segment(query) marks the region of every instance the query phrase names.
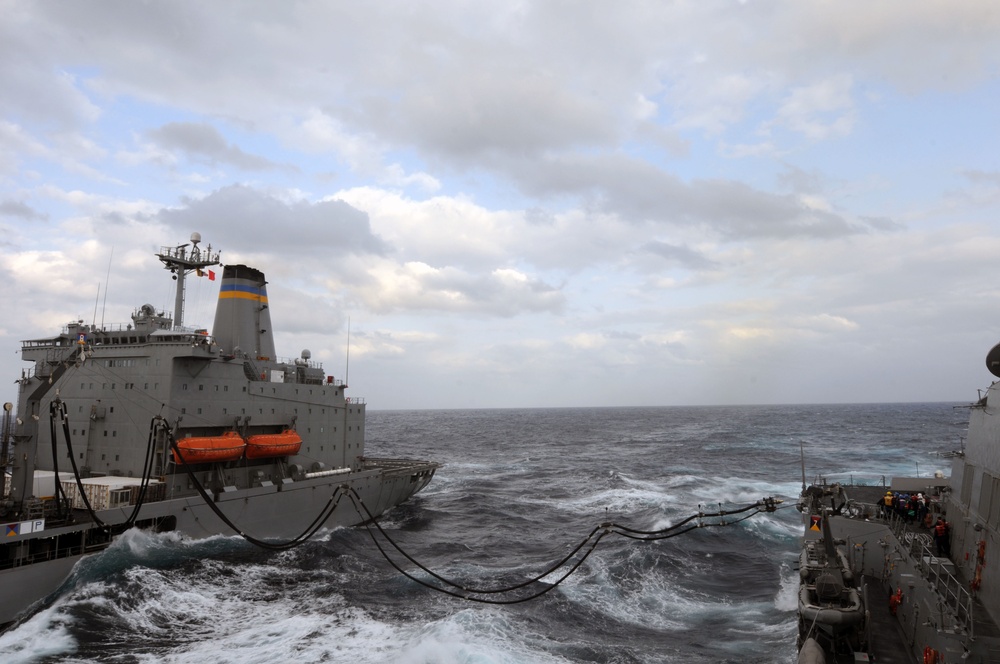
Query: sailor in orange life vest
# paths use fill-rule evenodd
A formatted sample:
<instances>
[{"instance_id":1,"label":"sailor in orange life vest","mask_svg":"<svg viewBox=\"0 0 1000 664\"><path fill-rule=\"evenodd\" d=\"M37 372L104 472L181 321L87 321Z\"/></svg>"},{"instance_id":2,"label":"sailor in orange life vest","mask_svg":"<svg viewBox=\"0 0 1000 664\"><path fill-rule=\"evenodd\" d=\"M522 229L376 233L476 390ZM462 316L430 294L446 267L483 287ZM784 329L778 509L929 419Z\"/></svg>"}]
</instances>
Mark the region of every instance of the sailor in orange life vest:
<instances>
[{"instance_id":1,"label":"sailor in orange life vest","mask_svg":"<svg viewBox=\"0 0 1000 664\"><path fill-rule=\"evenodd\" d=\"M950 556L950 525L942 518L938 518L933 530L934 539L938 556Z\"/></svg>"},{"instance_id":2,"label":"sailor in orange life vest","mask_svg":"<svg viewBox=\"0 0 1000 664\"><path fill-rule=\"evenodd\" d=\"M890 595L889 602L889 608L892 615L896 615L898 606L902 603L903 599L903 594L901 588L897 588L896 594Z\"/></svg>"}]
</instances>

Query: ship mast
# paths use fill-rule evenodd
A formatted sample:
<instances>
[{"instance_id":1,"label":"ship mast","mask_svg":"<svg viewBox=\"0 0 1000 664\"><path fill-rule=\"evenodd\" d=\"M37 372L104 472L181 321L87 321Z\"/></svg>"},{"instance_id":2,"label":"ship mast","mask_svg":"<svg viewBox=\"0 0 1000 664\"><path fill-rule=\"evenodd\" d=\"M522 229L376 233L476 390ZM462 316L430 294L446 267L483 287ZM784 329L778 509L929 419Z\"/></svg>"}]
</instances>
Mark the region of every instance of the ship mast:
<instances>
[{"instance_id":1,"label":"ship mast","mask_svg":"<svg viewBox=\"0 0 1000 664\"><path fill-rule=\"evenodd\" d=\"M181 328L183 324L185 293L185 278L188 273L196 271L201 275L202 270L208 267L220 264L218 251L213 254L211 244L203 251L198 245L201 241L200 233L194 231L190 238L191 250L186 249L190 244L185 244L174 247L163 246L157 256L173 274L173 278L177 281L174 316L174 328ZM209 271L210 278L214 278L214 274Z\"/></svg>"}]
</instances>

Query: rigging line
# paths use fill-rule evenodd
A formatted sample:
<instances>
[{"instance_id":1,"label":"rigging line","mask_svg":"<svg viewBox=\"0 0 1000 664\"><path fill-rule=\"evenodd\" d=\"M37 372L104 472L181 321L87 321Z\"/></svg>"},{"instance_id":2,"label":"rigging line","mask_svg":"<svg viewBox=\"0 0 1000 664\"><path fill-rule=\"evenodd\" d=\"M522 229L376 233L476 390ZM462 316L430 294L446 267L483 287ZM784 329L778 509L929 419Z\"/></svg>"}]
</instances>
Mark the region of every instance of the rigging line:
<instances>
[{"instance_id":1,"label":"rigging line","mask_svg":"<svg viewBox=\"0 0 1000 664\"><path fill-rule=\"evenodd\" d=\"M110 280L110 275L112 264L114 250L114 246L112 245L109 257L109 262L105 284L104 297L102 308L102 320L101 329L104 330L104 321L108 288Z\"/></svg>"},{"instance_id":2,"label":"rigging line","mask_svg":"<svg viewBox=\"0 0 1000 664\"><path fill-rule=\"evenodd\" d=\"M92 322L92 327L96 329L96 315L99 302L100 302L101 286L100 281L98 284L97 293L95 299L95 304L93 317Z\"/></svg>"},{"instance_id":3,"label":"rigging line","mask_svg":"<svg viewBox=\"0 0 1000 664\"><path fill-rule=\"evenodd\" d=\"M729 522L724 521L717 523L705 523L689 527L679 532L666 534L655 536L641 537L618 531L616 525L612 530L614 533L627 538L639 541L655 541L672 538L703 527L719 527L733 525L750 518L760 513L759 509L738 519Z\"/></svg>"},{"instance_id":4,"label":"rigging line","mask_svg":"<svg viewBox=\"0 0 1000 664\"><path fill-rule=\"evenodd\" d=\"M146 409L139 399L131 397L132 393L155 402L155 398L147 394L145 390L138 390L126 387L130 384L129 377L122 374L118 374L108 369L101 364L101 360L92 361L84 365L90 368L89 372L79 367L74 367L81 377L112 379L123 381L122 390L114 389L112 398L108 400L123 405L131 405L137 408ZM138 418L132 415L132 408L123 408L129 423L138 428ZM95 400L101 403L101 398ZM160 404L159 410L162 410L162 404Z\"/></svg>"},{"instance_id":5,"label":"rigging line","mask_svg":"<svg viewBox=\"0 0 1000 664\"><path fill-rule=\"evenodd\" d=\"M120 523L106 526L110 532L123 532L134 525L140 510L145 500L145 496L151 476L152 465L151 460L151 455L153 443L151 431L150 437L147 442L146 457L144 464L137 497L137 501L130 516L124 521ZM67 449L71 458L73 453L68 417L63 417L63 424L64 436L67 442ZM84 500L93 520L98 524L102 523L90 505L89 500ZM74 462L74 473L79 480L79 474ZM80 487L85 499L87 494ZM78 485L83 484L81 480Z\"/></svg>"},{"instance_id":6,"label":"rigging line","mask_svg":"<svg viewBox=\"0 0 1000 664\"><path fill-rule=\"evenodd\" d=\"M646 535L650 537L633 537L633 539L647 539L651 540L664 539L672 535L666 535L671 531L695 518L721 518L727 516L744 513L750 510L756 510L750 516L760 512L760 507L765 504L762 500L736 510L721 510L715 513L700 513L688 518L673 526L656 531L641 531L617 524L613 524L615 531L624 536L626 532L636 535ZM728 525L724 522L720 524L716 523L700 524L684 530L681 534L695 528L709 526ZM745 519L739 519L728 523L737 523Z\"/></svg>"},{"instance_id":7,"label":"rigging line","mask_svg":"<svg viewBox=\"0 0 1000 664\"><path fill-rule=\"evenodd\" d=\"M309 400L301 401L288 397L281 397L276 395L256 394L249 390L246 395L253 400L258 399L276 402L303 404L319 407L345 408L348 406L331 405L326 402L318 400ZM147 389L133 389L117 391L130 396L117 395L117 399L122 402L130 402L141 408L140 399L147 399L153 401L161 409L164 404ZM102 364L102 360L88 362L85 366L90 367L93 373L84 375L97 375L120 380L124 383L129 382L133 377L123 373L119 373ZM211 419L204 417L199 417L195 414L185 413L186 417L207 425L211 423ZM179 407L167 405L167 408L174 414L180 414ZM326 385L321 384L311 386L318 388L325 389ZM263 381L251 381L251 383L258 383Z\"/></svg>"},{"instance_id":8,"label":"rigging line","mask_svg":"<svg viewBox=\"0 0 1000 664\"><path fill-rule=\"evenodd\" d=\"M148 442L146 456L146 464L148 464L148 471L145 466L142 477L146 477L145 484L140 486L140 495L138 499L140 503L144 501L144 497L149 480L152 476L153 468L153 463L155 460L155 447L151 449ZM77 473L75 461L69 429L68 413L64 420L64 433L67 443L67 450L73 464L74 469L74 473ZM131 415L130 411L127 407L125 410L128 420L134 426L138 425L136 419ZM92 422L88 422L81 432L86 435L88 430L98 425ZM117 398L119 403L125 403L127 399ZM158 418L163 419L161 415L155 415L154 419ZM86 448L89 449L89 442ZM161 404L161 412L163 404Z\"/></svg>"},{"instance_id":9,"label":"rigging line","mask_svg":"<svg viewBox=\"0 0 1000 664\"><path fill-rule=\"evenodd\" d=\"M767 499L740 509L726 512L726 514L735 514L755 510L738 519L691 526L681 531L652 537L641 537L617 530L620 526L613 523L604 523L598 526L567 556L544 573L530 580L510 587L486 590L470 588L449 580L437 574L416 560L399 546L380 526L361 498L353 488L349 488L351 500L363 521L364 517L358 507L359 501L368 518L364 524L380 553L396 570L425 587L457 597L477 601L483 601L439 587L416 578L404 570L390 558L373 533L369 524L373 523L386 540L402 555L421 570L438 580L457 589L476 594L498 594L511 592L536 582L560 569L600 531L584 558L590 555L599 540L608 534L613 533L635 540L644 541L653 541L672 538L702 527L716 527L732 525L748 519L761 512L760 505L774 505L773 501ZM558 581L560 582L579 566L582 560L574 564L571 570ZM496 601L491 603L516 603L525 599L513 601Z\"/></svg>"},{"instance_id":10,"label":"rigging line","mask_svg":"<svg viewBox=\"0 0 1000 664\"><path fill-rule=\"evenodd\" d=\"M139 408L147 407L140 401L145 400L153 401L161 412L164 405L172 415L180 415L180 407L165 404L150 393L148 389L129 389L115 390L115 399L121 403L130 403ZM86 366L92 366L91 372L84 375L120 380L124 383L128 383L131 377L113 370L103 365L99 362L89 362ZM318 401L296 401L291 398L284 398L271 395L254 394L248 391L248 395L253 399L266 399L272 401L303 404L321 407L330 407L336 409L342 406L331 406L327 402ZM184 413L185 418L205 426L213 425L214 421L209 418L192 413ZM135 426L136 422L132 416L130 409L125 409L126 415ZM318 460L317 457L302 455L313 460Z\"/></svg>"},{"instance_id":11,"label":"rigging line","mask_svg":"<svg viewBox=\"0 0 1000 664\"><path fill-rule=\"evenodd\" d=\"M55 412L58 407L57 403L61 403L54 399L50 404L50 434L52 453L54 490L56 501L57 515L60 520L63 516L64 503L68 509L68 501L60 481L58 465L57 437L55 419Z\"/></svg>"},{"instance_id":12,"label":"rigging line","mask_svg":"<svg viewBox=\"0 0 1000 664\"><path fill-rule=\"evenodd\" d=\"M656 541L676 537L687 533L709 524L705 524L701 525L694 525L677 532L655 536L638 536L617 530L613 530L614 533L621 536L638 541Z\"/></svg>"},{"instance_id":13,"label":"rigging line","mask_svg":"<svg viewBox=\"0 0 1000 664\"><path fill-rule=\"evenodd\" d=\"M54 422L57 410L64 424L64 432L66 435L67 448L77 487L83 502L94 523L101 528L108 528L107 524L99 518L91 505L83 484L74 456L71 440L68 435L68 416L66 412L66 403L57 397L50 405L50 417L52 421L53 430L55 425Z\"/></svg>"},{"instance_id":14,"label":"rigging line","mask_svg":"<svg viewBox=\"0 0 1000 664\"><path fill-rule=\"evenodd\" d=\"M345 492L344 486L338 486L318 515L301 534L290 540L274 543L259 539L247 534L228 518L215 503L184 459L181 451L171 432L167 432L171 448L181 462L193 485L208 507L228 526L237 534L250 543L262 548L279 551L293 548L302 544L313 536L326 522L332 515L338 506Z\"/></svg>"},{"instance_id":15,"label":"rigging line","mask_svg":"<svg viewBox=\"0 0 1000 664\"><path fill-rule=\"evenodd\" d=\"M480 594L489 594L506 593L530 585L555 572L562 567L593 538L598 531L605 527L605 525L595 527L587 537L582 541L567 555L561 560L553 565L546 571L521 583L508 587L496 589L487 589L471 588L450 580L436 573L416 560L396 543L383 529L371 513L361 497L354 489L350 488L352 500L359 502L368 518L365 526L369 522L374 524L376 528L394 548L410 562L434 578L450 586L469 592Z\"/></svg>"},{"instance_id":16,"label":"rigging line","mask_svg":"<svg viewBox=\"0 0 1000 664\"><path fill-rule=\"evenodd\" d=\"M191 413L181 413L181 408L164 403L151 394L147 389L124 389L115 391L114 399L121 404L131 404L138 408L142 408L151 411L141 400L151 401L161 413L165 407L171 415L178 416L182 414L187 418L203 426L208 426L214 424L210 418ZM130 378L124 374L118 373L99 363L91 362L87 366L93 366L92 373L86 375L93 377L111 378L120 380L127 384ZM137 422L131 413L131 409L126 408L125 413L131 423L136 426Z\"/></svg>"},{"instance_id":17,"label":"rigging line","mask_svg":"<svg viewBox=\"0 0 1000 664\"><path fill-rule=\"evenodd\" d=\"M134 388L128 389L124 388L121 390L115 390L117 400L123 403L127 402L141 408L140 398L152 401L161 409L165 405L156 397L151 395L147 389L138 389ZM96 377L113 378L123 381L126 385L131 377L121 373L117 373L109 368L101 364L102 360L93 361L84 366L92 367L92 373L88 374L81 371L84 375L88 375ZM179 411L178 407L167 405L168 409L173 412ZM122 396L120 395L126 393L137 396L137 398ZM135 425L135 421L129 414L129 418ZM127 414L130 409L126 409Z\"/></svg>"},{"instance_id":18,"label":"rigging line","mask_svg":"<svg viewBox=\"0 0 1000 664\"><path fill-rule=\"evenodd\" d=\"M600 541L609 531L605 531L599 534L585 553L566 573L554 582L536 593L524 597L505 600L474 597L436 586L414 576L402 568L388 555L366 522L366 529L373 542L387 562L400 573L420 585L432 590L464 600L485 604L498 605L509 605L521 603L536 599L546 594L558 586L567 578L574 573L593 552ZM353 495L349 495L360 518L364 518L359 509Z\"/></svg>"},{"instance_id":19,"label":"rigging line","mask_svg":"<svg viewBox=\"0 0 1000 664\"><path fill-rule=\"evenodd\" d=\"M761 507L767 501L756 501L758 502L733 510L725 510L721 509L717 512L699 512L690 516L682 521L680 521L671 526L657 530L638 530L617 524L613 524L616 529L621 530L639 535L660 535L669 532L689 523L695 519L708 518L706 519L719 518L736 514L741 514L746 511Z\"/></svg>"},{"instance_id":20,"label":"rigging line","mask_svg":"<svg viewBox=\"0 0 1000 664\"><path fill-rule=\"evenodd\" d=\"M704 517L709 517L718 516L715 514L703 514L699 512L686 518L678 523L656 531L646 531L634 529L617 524L615 524L615 527L625 531L641 535L655 535L668 532L679 528L696 519Z\"/></svg>"},{"instance_id":21,"label":"rigging line","mask_svg":"<svg viewBox=\"0 0 1000 664\"><path fill-rule=\"evenodd\" d=\"M156 435L158 431L164 424L163 418L158 415L150 421L150 429L143 469L143 473L135 505L133 510L126 522L131 526L136 522L141 508L145 501L152 475Z\"/></svg>"}]
</instances>

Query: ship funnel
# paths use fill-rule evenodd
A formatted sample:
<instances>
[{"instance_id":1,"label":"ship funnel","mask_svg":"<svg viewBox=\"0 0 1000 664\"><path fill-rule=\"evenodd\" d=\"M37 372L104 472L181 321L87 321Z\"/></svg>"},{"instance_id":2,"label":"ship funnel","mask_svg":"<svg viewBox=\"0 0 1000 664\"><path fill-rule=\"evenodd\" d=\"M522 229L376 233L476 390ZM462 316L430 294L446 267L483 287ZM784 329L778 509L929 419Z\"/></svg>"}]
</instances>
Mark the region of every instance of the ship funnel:
<instances>
[{"instance_id":1,"label":"ship funnel","mask_svg":"<svg viewBox=\"0 0 1000 664\"><path fill-rule=\"evenodd\" d=\"M253 358L263 360L275 360L275 350L264 274L257 269L243 265L228 265L224 268L213 330L216 341L225 354L233 354L236 348L240 348Z\"/></svg>"}]
</instances>

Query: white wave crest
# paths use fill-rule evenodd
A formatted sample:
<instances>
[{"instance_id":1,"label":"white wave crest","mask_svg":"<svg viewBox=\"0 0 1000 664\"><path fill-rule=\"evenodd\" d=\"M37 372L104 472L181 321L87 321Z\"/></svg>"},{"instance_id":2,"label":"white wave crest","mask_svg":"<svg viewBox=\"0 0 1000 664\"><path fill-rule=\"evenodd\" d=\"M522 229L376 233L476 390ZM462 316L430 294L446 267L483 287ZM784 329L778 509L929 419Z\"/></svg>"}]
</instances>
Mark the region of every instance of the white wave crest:
<instances>
[{"instance_id":1,"label":"white wave crest","mask_svg":"<svg viewBox=\"0 0 1000 664\"><path fill-rule=\"evenodd\" d=\"M67 654L74 651L77 644L67 628L67 619L63 613L62 602L58 602L39 612L13 630L0 635L0 653L5 664L29 664L51 657Z\"/></svg>"}]
</instances>

